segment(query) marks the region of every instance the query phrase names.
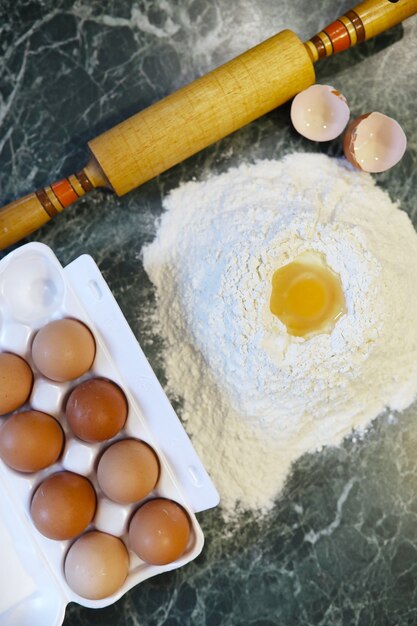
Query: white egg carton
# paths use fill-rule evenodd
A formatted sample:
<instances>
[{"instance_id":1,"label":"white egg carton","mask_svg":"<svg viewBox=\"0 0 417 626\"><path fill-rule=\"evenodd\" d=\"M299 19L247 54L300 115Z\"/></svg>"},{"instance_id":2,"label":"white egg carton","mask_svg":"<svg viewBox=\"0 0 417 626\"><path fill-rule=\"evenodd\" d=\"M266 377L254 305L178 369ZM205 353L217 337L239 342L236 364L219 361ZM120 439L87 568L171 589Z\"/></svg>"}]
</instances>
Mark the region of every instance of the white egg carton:
<instances>
[{"instance_id":1,"label":"white egg carton","mask_svg":"<svg viewBox=\"0 0 417 626\"><path fill-rule=\"evenodd\" d=\"M195 558L202 550L204 537L194 513L216 506L219 501L219 496L101 274L91 257L84 255L63 268L51 250L43 244L31 243L11 253L0 262L0 351L13 352L22 356L29 362L35 375L33 390L27 405L19 410L31 407L55 416L64 428L66 439L65 449L59 461L49 468L35 474L21 474L10 470L0 459L0 626L56 626L63 622L66 606L71 600L87 607L100 608L113 603L134 586L151 576L182 566ZM89 445L73 437L64 419L64 402L70 389L90 376L101 376L113 380L125 391L129 404L129 415L124 429L115 439L134 437L149 443L157 453L161 468L158 484L150 496L167 497L181 504L187 511L192 523L191 539L183 557L167 566L151 566L140 560L130 549L126 530L130 517L139 505L123 506L110 501L99 490L94 471L98 453L110 443ZM102 600L92 601L78 596L67 586L63 571L64 558L71 541L56 541L45 538L34 528L29 511L30 501L36 487L44 477L62 469L73 471L88 477L94 484L98 498L97 513L90 527L121 537L130 552L130 572L123 586L116 594ZM31 342L37 330L50 321L68 316L83 320L94 334L97 346L96 357L91 372L72 383L56 383L41 377L34 366L30 352Z\"/></svg>"}]
</instances>

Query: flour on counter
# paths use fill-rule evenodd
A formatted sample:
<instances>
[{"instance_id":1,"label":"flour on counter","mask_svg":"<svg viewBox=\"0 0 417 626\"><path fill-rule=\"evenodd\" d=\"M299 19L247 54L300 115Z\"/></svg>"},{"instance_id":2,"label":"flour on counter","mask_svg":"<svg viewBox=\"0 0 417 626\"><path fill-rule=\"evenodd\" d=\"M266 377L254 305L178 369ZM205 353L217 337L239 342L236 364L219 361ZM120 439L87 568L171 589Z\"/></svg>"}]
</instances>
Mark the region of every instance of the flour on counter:
<instances>
[{"instance_id":1,"label":"flour on counter","mask_svg":"<svg viewBox=\"0 0 417 626\"><path fill-rule=\"evenodd\" d=\"M361 430L384 409L401 410L413 402L417 394L417 236L408 217L378 188L370 175L352 170L345 162L314 154L292 154L279 161L264 161L244 165L203 181L183 184L165 199L163 215L154 241L143 252L145 269L157 290L159 328L166 345L164 354L169 393L183 398L183 419L200 456L219 490L225 516L231 515L236 508L268 511L283 486L293 461L304 453L340 443L352 430ZM324 254L328 264L341 278L348 313L340 318L331 334L320 334L306 340L288 335L284 326L268 309L273 272L308 250Z\"/></svg>"}]
</instances>

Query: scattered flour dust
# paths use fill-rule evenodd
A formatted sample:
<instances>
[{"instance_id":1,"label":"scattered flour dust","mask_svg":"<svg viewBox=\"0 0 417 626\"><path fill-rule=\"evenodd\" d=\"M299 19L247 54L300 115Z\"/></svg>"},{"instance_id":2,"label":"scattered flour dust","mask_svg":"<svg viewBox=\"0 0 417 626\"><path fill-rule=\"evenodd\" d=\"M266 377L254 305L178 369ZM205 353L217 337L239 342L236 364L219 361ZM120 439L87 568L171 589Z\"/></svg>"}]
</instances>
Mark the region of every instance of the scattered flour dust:
<instances>
[{"instance_id":1,"label":"scattered flour dust","mask_svg":"<svg viewBox=\"0 0 417 626\"><path fill-rule=\"evenodd\" d=\"M417 394L417 236L407 215L376 185L370 175L354 171L345 162L314 154L292 154L279 161L264 161L244 165L203 181L183 183L164 200L165 209L154 241L143 250L144 266L157 291L159 325L166 345L165 358L169 392L183 397L183 417L196 448L219 490L226 518L237 509L268 510L281 490L293 461L306 452L337 444L353 430L360 431L384 409L401 410L413 402ZM268 311L272 275L275 270L309 250L324 254L330 267L340 275L348 309L330 334L320 334L306 340L288 335L282 323Z\"/></svg>"}]
</instances>

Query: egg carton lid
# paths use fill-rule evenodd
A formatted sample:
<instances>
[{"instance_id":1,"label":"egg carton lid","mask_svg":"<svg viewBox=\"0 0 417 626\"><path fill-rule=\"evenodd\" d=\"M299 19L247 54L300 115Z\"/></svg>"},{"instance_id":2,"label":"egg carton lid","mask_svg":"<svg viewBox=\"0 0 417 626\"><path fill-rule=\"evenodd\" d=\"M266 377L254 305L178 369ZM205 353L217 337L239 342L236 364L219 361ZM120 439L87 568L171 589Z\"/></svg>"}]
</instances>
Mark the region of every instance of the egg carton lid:
<instances>
[{"instance_id":1,"label":"egg carton lid","mask_svg":"<svg viewBox=\"0 0 417 626\"><path fill-rule=\"evenodd\" d=\"M63 269L66 278L93 323L93 328L102 335L122 377L135 398L140 398L141 410L148 425L174 472L185 502L195 513L214 507L219 503L219 495L170 403L94 260L89 255L82 255ZM32 538L30 528L21 517L13 501L14 497L6 487L0 472L0 626L58 626L62 624L68 599L59 581L53 573L40 549ZM7 255L0 263L0 269L15 255L37 250L50 257L56 263L57 259L49 247L39 243L30 243Z\"/></svg>"}]
</instances>

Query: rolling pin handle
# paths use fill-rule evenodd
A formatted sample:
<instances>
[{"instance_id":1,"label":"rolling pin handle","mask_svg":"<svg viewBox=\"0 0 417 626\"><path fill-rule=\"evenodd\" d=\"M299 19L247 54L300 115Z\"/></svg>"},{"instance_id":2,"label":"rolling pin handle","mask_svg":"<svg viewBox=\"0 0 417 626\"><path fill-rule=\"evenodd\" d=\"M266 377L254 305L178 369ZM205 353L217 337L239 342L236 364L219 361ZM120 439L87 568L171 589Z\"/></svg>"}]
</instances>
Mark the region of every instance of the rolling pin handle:
<instances>
[{"instance_id":1,"label":"rolling pin handle","mask_svg":"<svg viewBox=\"0 0 417 626\"><path fill-rule=\"evenodd\" d=\"M61 212L87 193L97 187L108 186L108 182L101 170L100 166L92 158L86 167L77 174L71 175L24 197L8 204L0 210L0 249L6 248L35 231L56 215Z\"/></svg>"},{"instance_id":2,"label":"rolling pin handle","mask_svg":"<svg viewBox=\"0 0 417 626\"><path fill-rule=\"evenodd\" d=\"M304 44L313 63L321 59L345 50L371 38L407 19L417 12L417 0L365 0L330 24Z\"/></svg>"}]
</instances>

